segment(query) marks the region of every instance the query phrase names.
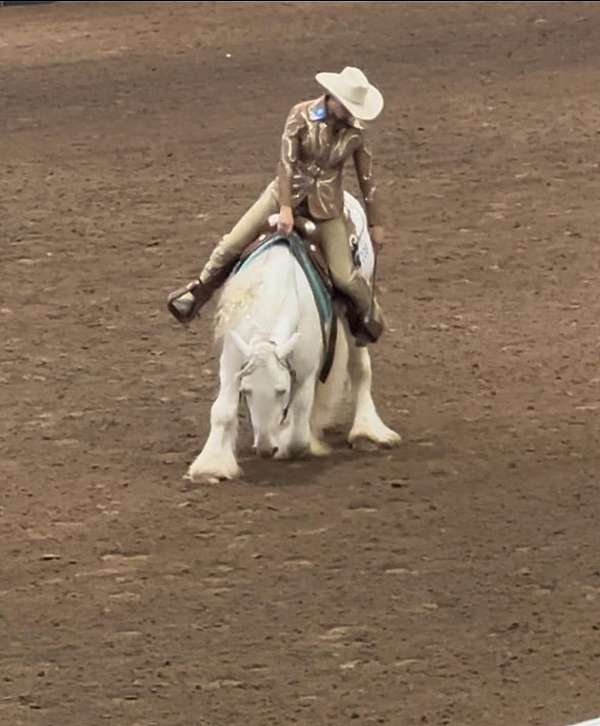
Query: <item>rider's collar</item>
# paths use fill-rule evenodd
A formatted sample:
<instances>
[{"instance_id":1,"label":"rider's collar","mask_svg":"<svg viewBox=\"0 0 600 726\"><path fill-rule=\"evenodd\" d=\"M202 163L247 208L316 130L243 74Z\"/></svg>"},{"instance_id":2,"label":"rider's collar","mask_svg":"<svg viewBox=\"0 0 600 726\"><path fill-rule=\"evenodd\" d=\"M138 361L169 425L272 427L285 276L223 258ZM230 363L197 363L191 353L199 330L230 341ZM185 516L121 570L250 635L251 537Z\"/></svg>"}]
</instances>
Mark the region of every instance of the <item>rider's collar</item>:
<instances>
[{"instance_id":1,"label":"rider's collar","mask_svg":"<svg viewBox=\"0 0 600 726\"><path fill-rule=\"evenodd\" d=\"M325 121L328 116L328 112L326 104L326 96L322 96L322 97L316 100L309 108L308 114L310 120L314 122L321 121Z\"/></svg>"},{"instance_id":2,"label":"rider's collar","mask_svg":"<svg viewBox=\"0 0 600 726\"><path fill-rule=\"evenodd\" d=\"M328 97L324 95L319 98L309 107L308 114L310 121L315 122L323 122L327 120L329 115L326 102ZM361 130L365 128L363 124L352 116L346 125L356 129Z\"/></svg>"}]
</instances>

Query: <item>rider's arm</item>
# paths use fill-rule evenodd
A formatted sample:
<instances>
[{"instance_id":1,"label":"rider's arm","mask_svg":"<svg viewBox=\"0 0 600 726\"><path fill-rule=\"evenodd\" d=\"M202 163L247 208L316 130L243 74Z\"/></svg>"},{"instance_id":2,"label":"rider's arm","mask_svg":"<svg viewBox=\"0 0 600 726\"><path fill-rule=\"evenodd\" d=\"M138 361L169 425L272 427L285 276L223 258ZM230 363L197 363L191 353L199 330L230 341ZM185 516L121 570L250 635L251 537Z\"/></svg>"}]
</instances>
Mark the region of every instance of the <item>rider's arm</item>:
<instances>
[{"instance_id":1,"label":"rider's arm","mask_svg":"<svg viewBox=\"0 0 600 726\"><path fill-rule=\"evenodd\" d=\"M354 153L354 161L359 184L363 196L369 227L379 226L382 224L378 201L377 189L373 174L373 158L369 147L363 135L362 142Z\"/></svg>"},{"instance_id":2,"label":"rider's arm","mask_svg":"<svg viewBox=\"0 0 600 726\"><path fill-rule=\"evenodd\" d=\"M304 123L304 119L299 109L299 106L295 106L289 113L284 129L281 141L281 149L278 170L279 194L279 202L282 207L292 207L292 181L299 154L299 135Z\"/></svg>"},{"instance_id":3,"label":"rider's arm","mask_svg":"<svg viewBox=\"0 0 600 726\"><path fill-rule=\"evenodd\" d=\"M384 242L384 232L381 219L376 186L373 175L373 161L371 151L365 140L363 135L361 144L354 153L354 160L359 184L364 199L370 234L371 238L376 250L381 250Z\"/></svg>"}]
</instances>

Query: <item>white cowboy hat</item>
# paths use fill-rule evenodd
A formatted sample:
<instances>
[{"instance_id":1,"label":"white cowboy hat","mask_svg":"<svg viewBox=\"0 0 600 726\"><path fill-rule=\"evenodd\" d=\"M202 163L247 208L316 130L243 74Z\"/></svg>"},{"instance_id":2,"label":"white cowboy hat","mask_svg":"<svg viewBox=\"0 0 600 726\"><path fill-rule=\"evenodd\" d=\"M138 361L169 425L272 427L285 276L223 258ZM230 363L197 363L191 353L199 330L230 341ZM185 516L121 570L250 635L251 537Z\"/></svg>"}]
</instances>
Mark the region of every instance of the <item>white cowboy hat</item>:
<instances>
[{"instance_id":1,"label":"white cowboy hat","mask_svg":"<svg viewBox=\"0 0 600 726\"><path fill-rule=\"evenodd\" d=\"M360 69L352 67L347 67L340 73L319 73L316 77L317 82L338 99L351 114L355 118L360 121L370 121L375 119L382 111L384 104L383 97L379 90L369 83L368 79Z\"/></svg>"}]
</instances>

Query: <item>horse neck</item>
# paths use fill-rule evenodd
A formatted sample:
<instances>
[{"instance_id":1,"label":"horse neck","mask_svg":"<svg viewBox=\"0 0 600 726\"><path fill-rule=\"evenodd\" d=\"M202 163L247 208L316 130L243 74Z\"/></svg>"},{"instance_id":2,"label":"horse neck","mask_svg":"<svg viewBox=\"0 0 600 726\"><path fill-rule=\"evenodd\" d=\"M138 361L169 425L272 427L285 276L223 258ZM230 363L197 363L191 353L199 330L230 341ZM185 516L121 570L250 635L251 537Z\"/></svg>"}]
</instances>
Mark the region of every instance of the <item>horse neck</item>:
<instances>
[{"instance_id":1,"label":"horse neck","mask_svg":"<svg viewBox=\"0 0 600 726\"><path fill-rule=\"evenodd\" d=\"M257 264L254 269L249 268L248 273L257 275L256 282L258 286L251 317L256 330L254 335L256 339L269 340L279 343L285 341L297 330L300 316L300 305L297 281L297 263L287 248L279 245L266 253L261 265Z\"/></svg>"}]
</instances>

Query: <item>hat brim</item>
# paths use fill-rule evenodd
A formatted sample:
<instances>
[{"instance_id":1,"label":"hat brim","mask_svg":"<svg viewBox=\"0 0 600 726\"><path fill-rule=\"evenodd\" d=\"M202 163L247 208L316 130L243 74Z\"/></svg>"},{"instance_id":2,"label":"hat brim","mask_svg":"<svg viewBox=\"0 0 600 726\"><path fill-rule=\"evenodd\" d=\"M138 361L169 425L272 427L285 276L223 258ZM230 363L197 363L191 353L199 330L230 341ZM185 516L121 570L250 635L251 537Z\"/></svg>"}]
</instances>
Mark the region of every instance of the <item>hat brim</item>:
<instances>
[{"instance_id":1,"label":"hat brim","mask_svg":"<svg viewBox=\"0 0 600 726\"><path fill-rule=\"evenodd\" d=\"M344 96L344 89L339 74L333 73L320 73L315 76L317 82L324 88L337 98L352 115L355 118L360 121L372 121L380 115L384 106L384 102L383 97L379 90L372 86L369 87L364 102L361 104L354 103Z\"/></svg>"}]
</instances>

